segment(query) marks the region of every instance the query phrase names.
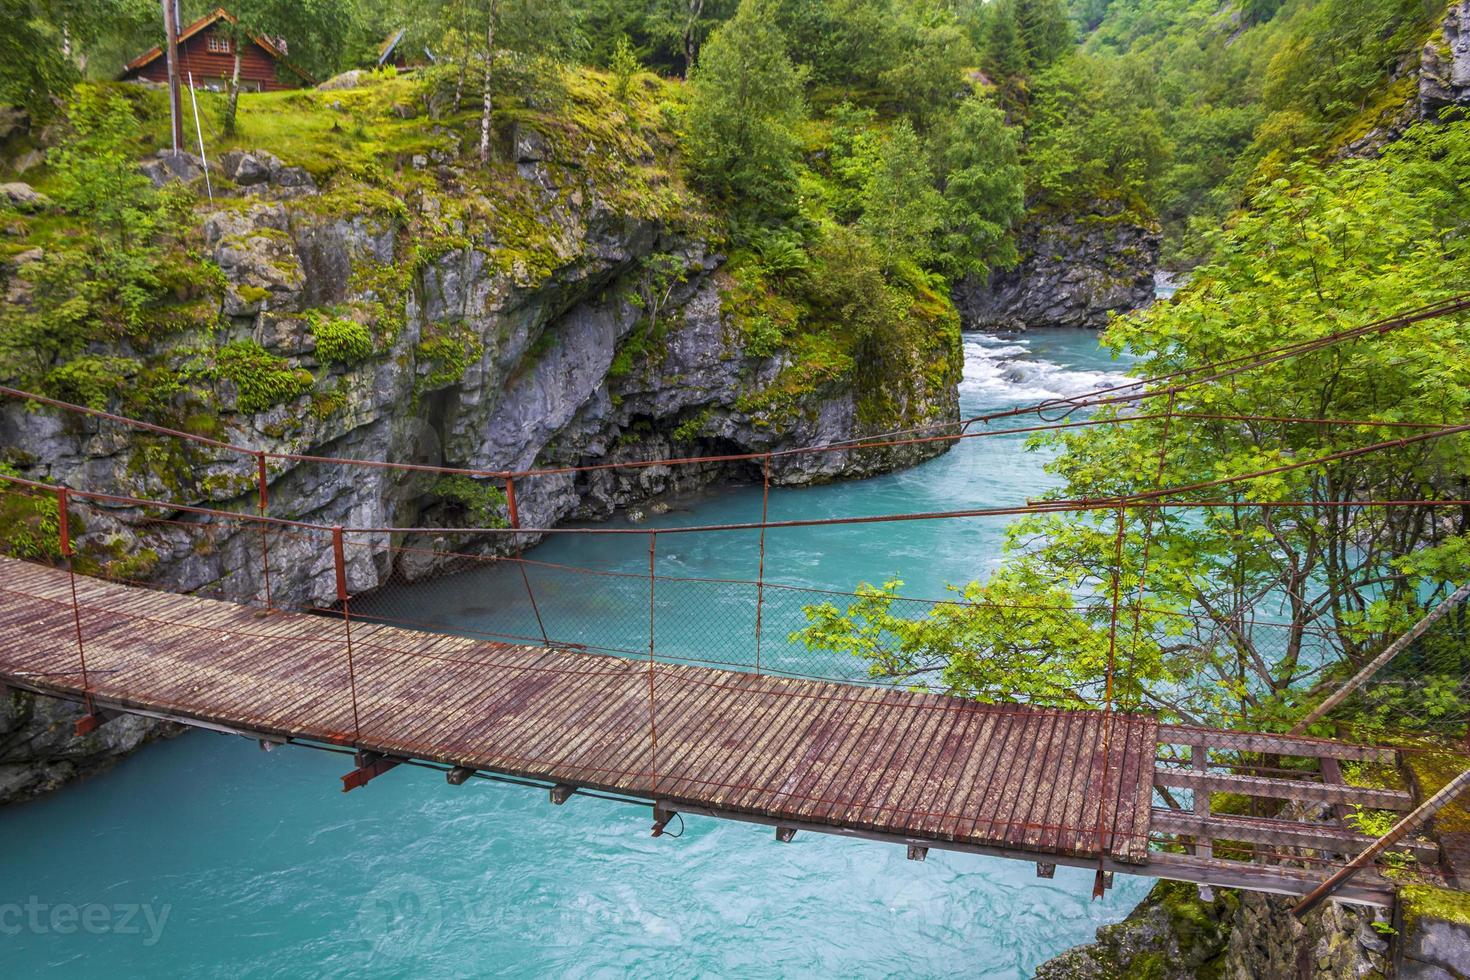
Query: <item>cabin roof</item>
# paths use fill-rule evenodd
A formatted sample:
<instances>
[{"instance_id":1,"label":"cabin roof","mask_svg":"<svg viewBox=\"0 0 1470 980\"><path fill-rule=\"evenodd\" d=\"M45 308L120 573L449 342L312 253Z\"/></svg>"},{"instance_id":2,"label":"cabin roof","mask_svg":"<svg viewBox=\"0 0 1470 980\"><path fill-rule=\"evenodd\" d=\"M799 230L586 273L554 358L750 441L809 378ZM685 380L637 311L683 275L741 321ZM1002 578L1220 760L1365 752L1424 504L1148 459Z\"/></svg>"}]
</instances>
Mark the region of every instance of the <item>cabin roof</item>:
<instances>
[{"instance_id":1,"label":"cabin roof","mask_svg":"<svg viewBox=\"0 0 1470 980\"><path fill-rule=\"evenodd\" d=\"M223 8L218 8L184 27L178 34L178 43L182 44L223 19L232 24L238 23L238 19ZM283 51L270 39L252 32L248 36L253 43L308 84L315 84L315 79L287 59ZM163 56L164 48L159 44L131 61L125 66L123 74L134 72Z\"/></svg>"}]
</instances>

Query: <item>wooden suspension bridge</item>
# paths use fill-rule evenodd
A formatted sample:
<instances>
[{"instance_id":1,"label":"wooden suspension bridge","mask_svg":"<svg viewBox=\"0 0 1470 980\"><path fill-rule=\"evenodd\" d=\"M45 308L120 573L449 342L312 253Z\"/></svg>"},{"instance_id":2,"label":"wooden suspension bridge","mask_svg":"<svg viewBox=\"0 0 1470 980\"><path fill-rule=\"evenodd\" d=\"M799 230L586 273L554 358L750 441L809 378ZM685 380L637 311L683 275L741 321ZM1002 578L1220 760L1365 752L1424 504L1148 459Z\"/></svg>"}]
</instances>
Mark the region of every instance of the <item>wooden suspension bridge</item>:
<instances>
[{"instance_id":1,"label":"wooden suspension bridge","mask_svg":"<svg viewBox=\"0 0 1470 980\"><path fill-rule=\"evenodd\" d=\"M804 830L901 843L917 861L935 848L1034 861L1043 876L1059 863L1097 869L1100 888L1116 871L1301 896L1321 883L1321 868L1222 859L1211 854L1222 841L1276 847L1279 853L1352 855L1375 842L1337 822L1212 814L1210 796L1220 792L1331 809L1353 804L1407 812L1417 803L1409 792L1343 785L1339 765L1344 760L1394 761L1392 750L1307 738L1165 725L1137 713L984 704L953 697L497 643L363 622L310 614L271 610L117 584L11 558L0 558L0 685L86 703L80 734L125 711L261 740L262 747L286 743L355 749L355 767L342 780L352 790L406 762L437 765L454 785L486 773L544 785L556 804L585 789L650 805L657 835L677 812L769 824L783 841ZM1317 772L1296 777L1239 775L1214 761L1211 754L1242 751L1317 760ZM1342 885L1338 898L1373 905L1391 904L1393 887L1370 869ZM1184 808L1154 806L1155 794L1189 789L1194 803ZM1427 865L1439 859L1435 844L1414 840L1405 846ZM1189 751L1186 765L1158 761L1169 746ZM1183 841L1172 853L1149 847L1159 840Z\"/></svg>"},{"instance_id":2,"label":"wooden suspension bridge","mask_svg":"<svg viewBox=\"0 0 1470 980\"><path fill-rule=\"evenodd\" d=\"M1175 396L1259 367L1470 310L1470 294L1342 331L1077 396L855 442L723 456L620 462L509 472L299 455L237 445L2 386L0 396L64 411L77 419L173 438L254 470L258 515L81 490L0 473L11 492L56 499L62 568L0 557L0 685L82 702L81 735L125 711L258 739L264 747L289 743L356 754L342 788L352 790L404 764L441 768L452 785L480 776L541 786L557 804L580 792L651 806L655 836L678 814L699 814L771 825L781 841L808 830L903 844L917 861L934 847L1032 861L1043 876L1060 863L1095 869L1098 895L1117 871L1305 897L1298 915L1328 894L1366 904L1391 905L1394 890L1373 862L1391 847L1408 851L1426 868L1451 860L1432 842L1408 836L1439 806L1470 785L1467 771L1424 802L1407 790L1347 785L1342 762L1398 763L1395 750L1305 737L1304 724L1285 736L1163 724L1144 714L1114 709L1113 686L1125 511L1180 507L1295 507L1311 501L1242 501L1233 489L1250 480L1468 434L1470 425L1322 418L1269 418L1270 423L1404 429L1397 438L1283 462L1267 469L1103 499L1053 500L957 511L768 521L773 462L795 453L839 453L898 446L1191 416ZM759 659L766 531L773 528L1107 510L1119 514L1104 710L985 704L940 694L762 674ZM523 528L517 514L517 483L581 471L710 463L759 465L764 481L760 522L650 530L648 660L557 647L547 635L528 579L525 588L545 643L514 645L353 620L343 561L343 529L266 516L271 465L319 464L453 474L504 488L507 527L351 528L368 535L479 535L508 545L558 533L637 534L634 528ZM71 495L95 505L189 518L158 520L186 533L217 523L260 531L263 609L216 599L179 595L73 574L66 516ZM755 673L656 661L654 645L655 534L758 530L761 550L755 586ZM304 614L272 607L269 533L332 536L338 607ZM1468 584L1333 696L1344 698L1470 591ZM1359 834L1344 817L1353 805L1408 814L1382 839ZM1470 507L1470 500L1329 501L1353 506ZM1271 817L1216 812L1211 799L1225 795ZM1045 424L972 431L970 427L1031 414ZM1078 409L1130 407L1115 418L1067 420ZM1137 408L1167 397L1163 415ZM1254 416L1191 415L1239 422ZM1337 703L1330 697L1307 722Z\"/></svg>"}]
</instances>

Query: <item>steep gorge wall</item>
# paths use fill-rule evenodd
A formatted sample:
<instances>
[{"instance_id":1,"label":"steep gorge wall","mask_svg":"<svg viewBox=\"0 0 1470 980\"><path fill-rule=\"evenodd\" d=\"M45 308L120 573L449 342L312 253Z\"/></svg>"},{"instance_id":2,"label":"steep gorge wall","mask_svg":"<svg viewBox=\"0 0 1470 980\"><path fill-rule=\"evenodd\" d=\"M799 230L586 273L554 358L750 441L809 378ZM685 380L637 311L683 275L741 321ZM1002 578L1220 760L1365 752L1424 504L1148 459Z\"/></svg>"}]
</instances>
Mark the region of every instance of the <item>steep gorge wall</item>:
<instances>
[{"instance_id":1,"label":"steep gorge wall","mask_svg":"<svg viewBox=\"0 0 1470 980\"><path fill-rule=\"evenodd\" d=\"M1157 225L1133 216L1116 202L1099 201L1077 211L1043 208L1026 215L1017 238L1020 261L1013 269L993 271L987 281L971 277L958 283L952 293L966 330L1019 330L1050 327L1103 328L1111 313L1126 313L1148 304L1154 298L1154 274L1158 266L1161 234Z\"/></svg>"},{"instance_id":2,"label":"steep gorge wall","mask_svg":"<svg viewBox=\"0 0 1470 980\"><path fill-rule=\"evenodd\" d=\"M953 321L910 343L895 339L881 366L812 374L790 344L752 343L726 302L724 259L675 211L698 203L679 199L663 210L635 207L626 194L631 173L668 191L652 153L628 158L616 183L595 171L584 155L609 153L594 144L572 150L562 131L518 126L494 185L477 184L447 155L415 155L398 163L408 192L395 197L358 184L318 186L312 175L261 150L226 156L222 206L201 206L199 250L223 272L219 298L192 300L164 345L122 343L100 352L187 374L196 351L253 341L310 385L298 395L261 408L241 383L216 377L208 384L214 435L269 451L498 470L767 451L841 441L902 427L941 425L958 419L959 342ZM41 481L240 511L254 509L252 459L10 402L0 405L0 448L24 475ZM270 469L270 514L322 524L371 527L472 526L486 514L441 489L433 475L273 460ZM92 508L78 525L80 546L100 568L126 561L130 573L174 588L248 597L262 594L256 534L227 533L202 550L186 527L150 522L134 508ZM0 708L0 802L29 797L96 768L150 736L156 726L113 723L83 746L64 737L78 710L14 691ZM517 483L521 524L549 528L566 519L598 519L665 493L758 476L752 465L709 465L556 474ZM503 537L381 534L349 548L348 581L355 594L434 572L437 559L395 554L397 545L491 551L511 546ZM945 448L934 444L776 458L772 481L785 486L865 475L919 462ZM327 542L284 536L272 545L272 594L281 603L331 604L336 592ZM370 356L342 361L321 355L324 321L365 325L375 342ZM156 180L195 177L188 164L162 170L149 163ZM24 302L24 265L16 262L9 278ZM505 519L503 500L485 496L493 516ZM649 290L651 268L670 270Z\"/></svg>"}]
</instances>

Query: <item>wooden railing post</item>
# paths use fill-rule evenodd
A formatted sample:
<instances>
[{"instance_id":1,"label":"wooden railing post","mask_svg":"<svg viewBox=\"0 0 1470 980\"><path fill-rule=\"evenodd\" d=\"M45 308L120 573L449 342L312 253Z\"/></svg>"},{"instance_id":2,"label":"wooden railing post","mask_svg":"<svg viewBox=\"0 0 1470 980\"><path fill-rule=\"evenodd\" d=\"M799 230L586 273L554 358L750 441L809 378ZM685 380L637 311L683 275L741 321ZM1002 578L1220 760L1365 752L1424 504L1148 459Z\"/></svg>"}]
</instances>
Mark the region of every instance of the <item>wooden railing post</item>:
<instances>
[{"instance_id":1,"label":"wooden railing post","mask_svg":"<svg viewBox=\"0 0 1470 980\"><path fill-rule=\"evenodd\" d=\"M347 586L343 537L343 528L339 526L332 526L332 540L337 597L342 609L346 643L346 651L352 711L354 742L360 744L360 723L358 701L355 683L355 671L350 614L350 596Z\"/></svg>"}]
</instances>

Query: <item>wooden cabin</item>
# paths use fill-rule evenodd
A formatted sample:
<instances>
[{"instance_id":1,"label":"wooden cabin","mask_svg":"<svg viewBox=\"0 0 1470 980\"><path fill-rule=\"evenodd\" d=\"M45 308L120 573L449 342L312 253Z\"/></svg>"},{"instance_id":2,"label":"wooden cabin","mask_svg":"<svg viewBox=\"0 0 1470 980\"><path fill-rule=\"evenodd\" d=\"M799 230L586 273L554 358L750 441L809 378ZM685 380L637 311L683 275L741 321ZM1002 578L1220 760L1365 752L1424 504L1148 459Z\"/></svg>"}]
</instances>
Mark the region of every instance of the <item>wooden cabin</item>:
<instances>
[{"instance_id":1,"label":"wooden cabin","mask_svg":"<svg viewBox=\"0 0 1470 980\"><path fill-rule=\"evenodd\" d=\"M222 25L237 23L236 18L221 7L181 29L178 38L179 78L187 86L191 72L195 88L224 91L234 69L235 43L229 32L220 29ZM311 77L287 60L285 40L251 35L243 42L240 54L240 91L270 91L315 85ZM163 83L167 83L167 69L164 48L159 45L128 63L119 77L123 80L141 79Z\"/></svg>"}]
</instances>

